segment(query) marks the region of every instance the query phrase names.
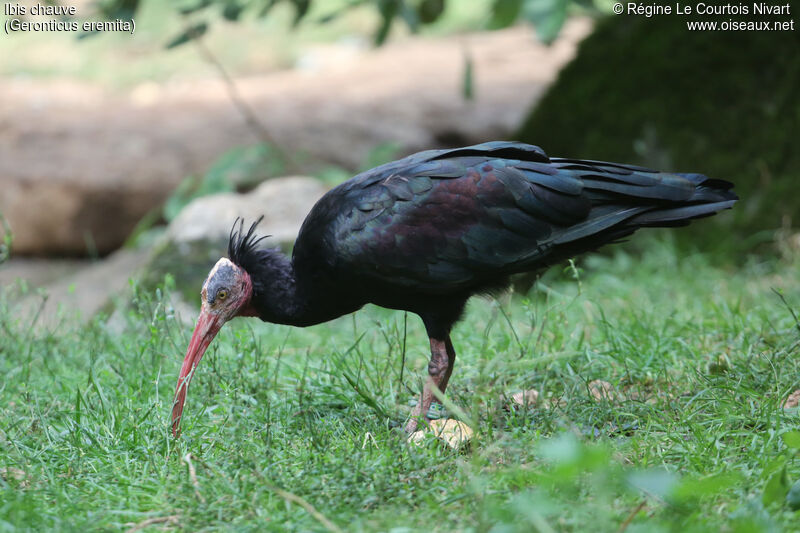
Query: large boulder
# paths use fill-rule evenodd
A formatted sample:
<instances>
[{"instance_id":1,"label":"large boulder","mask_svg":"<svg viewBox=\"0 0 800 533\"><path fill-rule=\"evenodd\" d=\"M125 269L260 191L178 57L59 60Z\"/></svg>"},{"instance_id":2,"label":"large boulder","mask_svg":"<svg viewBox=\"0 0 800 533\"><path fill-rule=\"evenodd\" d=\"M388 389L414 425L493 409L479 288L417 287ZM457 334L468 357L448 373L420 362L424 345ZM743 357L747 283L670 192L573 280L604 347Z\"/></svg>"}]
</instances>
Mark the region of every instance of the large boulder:
<instances>
[{"instance_id":1,"label":"large boulder","mask_svg":"<svg viewBox=\"0 0 800 533\"><path fill-rule=\"evenodd\" d=\"M199 241L210 243L227 242L233 221L239 216L249 223L263 216L259 229L270 236L267 241L279 246L291 246L305 217L313 205L328 190L319 180L309 177L294 176L268 180L248 194L224 193L201 197L186 206L167 228L166 235L169 242L178 246Z\"/></svg>"},{"instance_id":2,"label":"large boulder","mask_svg":"<svg viewBox=\"0 0 800 533\"><path fill-rule=\"evenodd\" d=\"M288 252L292 247L304 219L315 203L328 190L319 180L307 177L287 177L269 180L248 194L224 193L199 198L188 204L170 224L164 235L155 246L142 274L144 284L151 287L161 283L168 274L174 278L177 288L188 302L198 302L200 288L211 267L221 257L227 254L227 243L232 226L237 217L242 217L247 226L260 217L264 217L258 228L259 235L270 235L263 242L263 246L279 247Z\"/></svg>"},{"instance_id":3,"label":"large boulder","mask_svg":"<svg viewBox=\"0 0 800 533\"><path fill-rule=\"evenodd\" d=\"M0 267L0 287L13 303L16 317L34 322L37 327L56 328L65 321L90 319L99 312L113 310L115 298L121 296L120 302L128 301L129 279L138 278L145 289L151 289L163 282L167 275L172 276L180 292L171 298L178 317L191 322L196 316L199 290L211 266L227 252L227 242L232 224L237 217L243 217L248 225L263 215L258 231L260 235L270 235L264 242L264 246L277 246L289 252L305 217L314 204L328 189L317 179L305 177L285 177L267 181L248 194L225 193L198 198L184 208L152 247L124 248L96 261L71 259L55 261L41 258L14 258ZM114 328L123 327L121 315L115 315Z\"/></svg>"}]
</instances>

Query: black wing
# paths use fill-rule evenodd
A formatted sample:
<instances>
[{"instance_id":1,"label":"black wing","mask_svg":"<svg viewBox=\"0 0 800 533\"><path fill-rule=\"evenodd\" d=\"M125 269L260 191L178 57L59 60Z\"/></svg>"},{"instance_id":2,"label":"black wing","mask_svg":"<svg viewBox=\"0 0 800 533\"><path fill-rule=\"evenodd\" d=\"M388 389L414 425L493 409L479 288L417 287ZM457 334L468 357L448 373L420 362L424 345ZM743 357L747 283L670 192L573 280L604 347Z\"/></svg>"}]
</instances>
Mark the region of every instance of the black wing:
<instances>
[{"instance_id":1,"label":"black wing","mask_svg":"<svg viewBox=\"0 0 800 533\"><path fill-rule=\"evenodd\" d=\"M351 273L436 293L477 286L503 275L533 270L629 234L642 226L675 225L731 207L736 200L729 183L696 174L670 174L633 166L593 161L548 158L540 148L519 143L494 142L460 149L423 152L363 173L331 191L311 212L300 235L320 231L336 267Z\"/></svg>"}]
</instances>

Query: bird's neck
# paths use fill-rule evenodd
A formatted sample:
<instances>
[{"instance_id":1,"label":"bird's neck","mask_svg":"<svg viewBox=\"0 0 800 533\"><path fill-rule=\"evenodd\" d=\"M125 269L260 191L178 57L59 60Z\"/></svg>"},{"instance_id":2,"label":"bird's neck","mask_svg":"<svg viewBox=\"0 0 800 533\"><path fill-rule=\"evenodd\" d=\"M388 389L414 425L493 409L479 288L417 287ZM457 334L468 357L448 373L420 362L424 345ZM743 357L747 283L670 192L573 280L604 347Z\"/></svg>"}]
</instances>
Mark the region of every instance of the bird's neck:
<instances>
[{"instance_id":1,"label":"bird's neck","mask_svg":"<svg viewBox=\"0 0 800 533\"><path fill-rule=\"evenodd\" d=\"M278 250L260 250L261 256L256 267L252 267L249 272L253 287L250 303L239 313L244 316L257 316L266 322L299 326L307 326L323 322L345 313L330 309L325 303L332 300L322 287L318 287L303 270L296 269L291 259Z\"/></svg>"}]
</instances>

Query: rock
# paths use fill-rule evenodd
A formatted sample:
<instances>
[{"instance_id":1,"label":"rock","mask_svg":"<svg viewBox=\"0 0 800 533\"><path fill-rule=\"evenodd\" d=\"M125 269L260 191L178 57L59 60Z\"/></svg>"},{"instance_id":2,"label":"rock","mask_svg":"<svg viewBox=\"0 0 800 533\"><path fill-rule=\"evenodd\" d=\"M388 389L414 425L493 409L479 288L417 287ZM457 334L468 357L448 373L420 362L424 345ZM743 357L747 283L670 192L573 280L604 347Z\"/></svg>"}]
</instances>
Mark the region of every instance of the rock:
<instances>
[{"instance_id":1,"label":"rock","mask_svg":"<svg viewBox=\"0 0 800 533\"><path fill-rule=\"evenodd\" d=\"M197 241L216 242L223 241L227 243L233 221L238 217L243 217L248 224L263 216L263 220L259 226L260 233L271 235L266 241L274 245L292 245L307 214L319 198L328 190L319 180L310 177L293 176L268 180L248 194L224 193L198 198L185 207L169 226L166 235L172 243L189 243Z\"/></svg>"},{"instance_id":2,"label":"rock","mask_svg":"<svg viewBox=\"0 0 800 533\"><path fill-rule=\"evenodd\" d=\"M263 242L264 246L280 247L287 251L292 247L304 219L315 203L328 190L321 182L313 178L294 176L269 180L248 194L224 193L198 198L185 207L170 224L164 236L156 246L143 271L142 280L146 287L153 287L162 282L166 273L174 276L178 290L188 302L198 302L199 291L210 269L219 258L227 254L227 244L233 222L238 217L243 217L247 226L263 215L264 218L258 227L259 235L270 235Z\"/></svg>"},{"instance_id":3,"label":"rock","mask_svg":"<svg viewBox=\"0 0 800 533\"><path fill-rule=\"evenodd\" d=\"M143 215L159 207L185 176L203 174L219 156L234 147L261 142L231 102L225 83L217 79L156 84L148 81L123 95L91 84L21 78L2 79L0 99L0 209L15 232L15 253L27 255L85 255L95 249L104 255L120 246ZM321 166L336 164L352 170L363 164L371 150L381 144L396 143L400 153L507 138L554 79L560 68L574 56L576 45L592 28L587 18L568 21L558 40L549 47L537 42L530 27L518 27L502 31L437 38L414 38L395 41L380 49L362 52L358 59L302 70L284 71L236 80L238 91L282 149ZM465 48L469 50L473 63L475 99L466 101L461 95Z\"/></svg>"},{"instance_id":4,"label":"rock","mask_svg":"<svg viewBox=\"0 0 800 533\"><path fill-rule=\"evenodd\" d=\"M440 419L430 421L428 430L419 430L409 435L408 441L416 445L422 445L430 435L440 440L452 449L459 449L464 446L468 445L474 435L474 431L469 426L462 422L454 419Z\"/></svg>"}]
</instances>

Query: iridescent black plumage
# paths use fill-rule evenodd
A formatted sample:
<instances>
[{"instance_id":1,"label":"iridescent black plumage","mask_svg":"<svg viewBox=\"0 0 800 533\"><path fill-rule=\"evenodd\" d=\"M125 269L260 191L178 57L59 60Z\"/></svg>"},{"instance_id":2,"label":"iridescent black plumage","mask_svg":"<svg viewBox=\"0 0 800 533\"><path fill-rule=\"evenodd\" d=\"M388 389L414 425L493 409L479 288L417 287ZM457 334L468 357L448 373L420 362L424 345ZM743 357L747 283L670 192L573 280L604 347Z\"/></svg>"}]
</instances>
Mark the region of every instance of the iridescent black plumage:
<instances>
[{"instance_id":1,"label":"iridescent black plumage","mask_svg":"<svg viewBox=\"0 0 800 533\"><path fill-rule=\"evenodd\" d=\"M230 231L228 247L228 255L232 262L241 267L250 274L253 284L254 293L261 294L265 291L265 282L271 270L267 268L271 255L270 250L261 249L257 246L268 236L257 237L255 233L257 226L264 219L263 215L252 223L247 232L243 230L244 220L237 217Z\"/></svg>"},{"instance_id":2,"label":"iridescent black plumage","mask_svg":"<svg viewBox=\"0 0 800 533\"><path fill-rule=\"evenodd\" d=\"M301 227L291 260L274 250L258 250L254 223L245 234L241 222L237 231L232 230L229 248L230 259L249 273L254 285L252 304L263 320L303 326L321 322L355 310L367 303L411 311L421 316L431 338L433 356L430 373L441 389L445 388L455 355L448 334L471 294L503 288L512 274L539 270L561 260L627 236L640 227L681 225L730 207L738 200L730 183L696 174L665 173L630 165L584 160L549 158L539 147L511 142L494 142L458 149L421 152L363 173L328 192L313 208Z\"/></svg>"},{"instance_id":3,"label":"iridescent black plumage","mask_svg":"<svg viewBox=\"0 0 800 533\"><path fill-rule=\"evenodd\" d=\"M245 234L243 228L244 220L237 217L230 231L228 247L228 254L230 259L235 263L245 268L253 265L252 261L257 261L258 244L268 236L256 237L255 230L258 224L263 220L264 216L262 214L250 227Z\"/></svg>"}]
</instances>

